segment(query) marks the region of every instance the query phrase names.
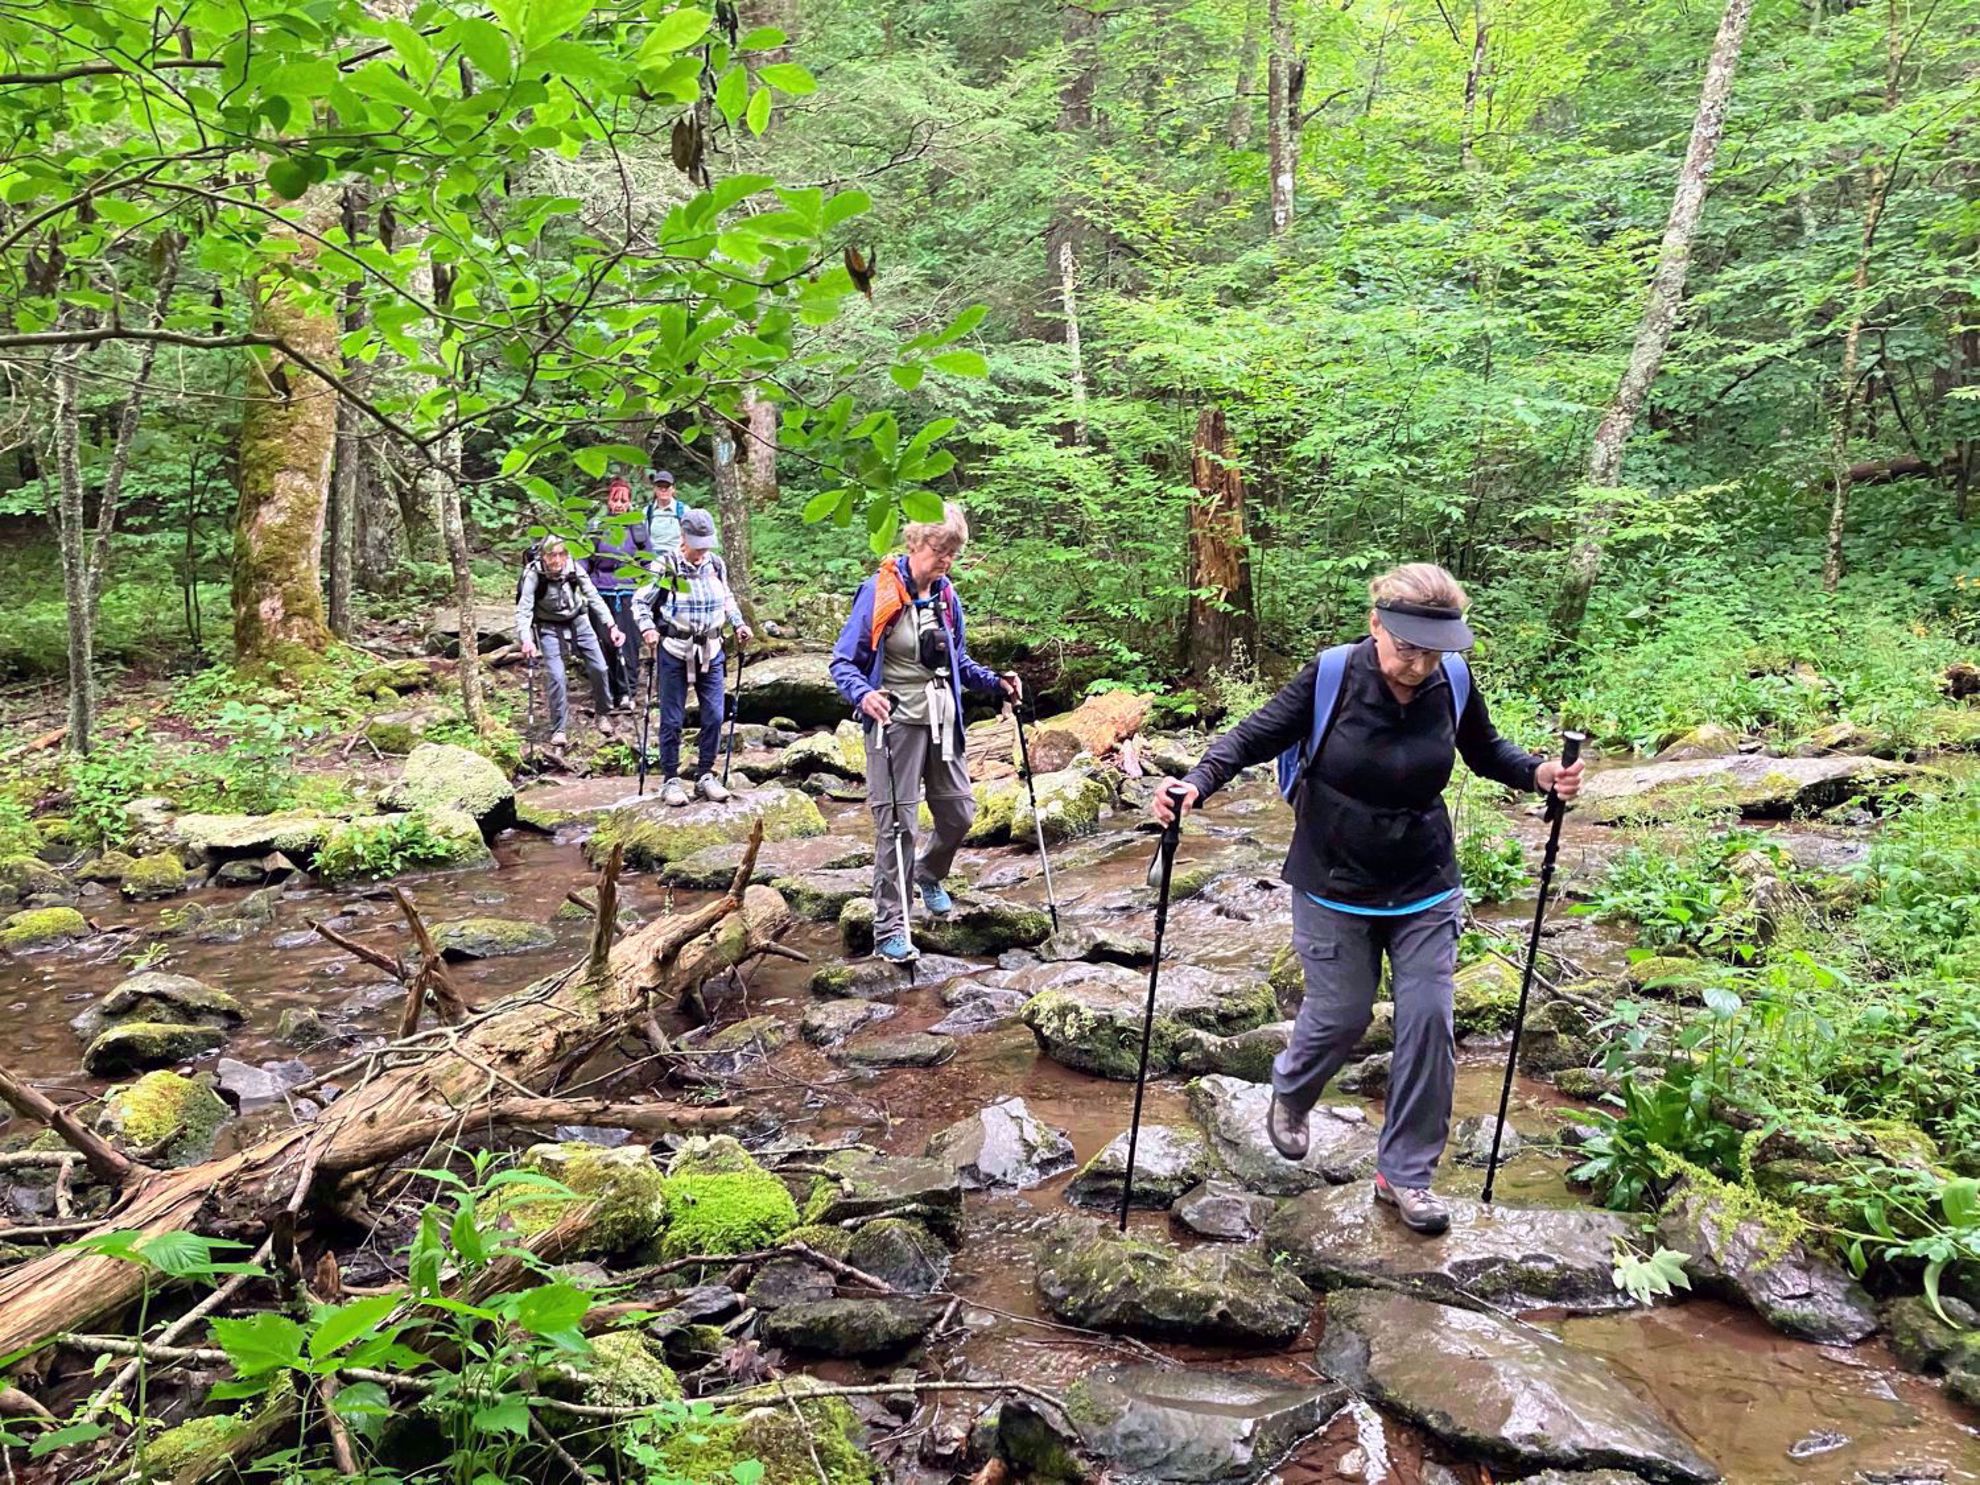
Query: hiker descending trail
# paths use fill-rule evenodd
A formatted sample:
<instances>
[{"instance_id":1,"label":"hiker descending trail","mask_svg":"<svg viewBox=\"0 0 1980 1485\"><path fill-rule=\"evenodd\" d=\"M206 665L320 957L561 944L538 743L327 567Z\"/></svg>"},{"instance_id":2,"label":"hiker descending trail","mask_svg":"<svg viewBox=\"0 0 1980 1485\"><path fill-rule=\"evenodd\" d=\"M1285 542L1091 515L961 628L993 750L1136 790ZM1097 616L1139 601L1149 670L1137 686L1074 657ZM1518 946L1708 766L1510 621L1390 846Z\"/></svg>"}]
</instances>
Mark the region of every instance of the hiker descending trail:
<instances>
[{"instance_id":1,"label":"hiker descending trail","mask_svg":"<svg viewBox=\"0 0 1980 1485\"><path fill-rule=\"evenodd\" d=\"M671 807L687 805L690 793L678 773L688 694L692 691L699 700L695 795L704 800L721 801L729 792L715 773L724 709L726 666L721 637L725 625L734 627L738 645L747 645L753 636L728 585L726 564L715 549L717 537L712 517L705 510L689 509L679 518L679 549L663 552L652 562L653 581L641 587L633 601L634 613L653 663L660 714L658 763L663 780L661 799ZM645 717L639 737L641 783L647 767Z\"/></svg>"},{"instance_id":2,"label":"hiker descending trail","mask_svg":"<svg viewBox=\"0 0 1980 1485\"><path fill-rule=\"evenodd\" d=\"M550 746L557 749L567 745L567 664L573 652L582 662L589 682L597 728L602 737L612 737L610 681L606 659L592 625L601 625L611 644L620 645L624 637L587 573L571 559L566 544L559 538L545 538L525 568L517 589L515 617L521 653L530 662L541 652L548 675Z\"/></svg>"}]
</instances>

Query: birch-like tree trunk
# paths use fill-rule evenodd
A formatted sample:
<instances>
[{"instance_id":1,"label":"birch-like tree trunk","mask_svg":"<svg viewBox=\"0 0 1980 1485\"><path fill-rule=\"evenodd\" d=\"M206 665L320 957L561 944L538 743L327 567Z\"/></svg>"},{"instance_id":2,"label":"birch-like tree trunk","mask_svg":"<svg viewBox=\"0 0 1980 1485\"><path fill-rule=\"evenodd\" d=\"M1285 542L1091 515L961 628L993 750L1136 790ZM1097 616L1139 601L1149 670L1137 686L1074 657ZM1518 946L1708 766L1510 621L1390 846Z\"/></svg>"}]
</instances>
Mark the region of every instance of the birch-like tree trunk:
<instances>
[{"instance_id":1,"label":"birch-like tree trunk","mask_svg":"<svg viewBox=\"0 0 1980 1485\"><path fill-rule=\"evenodd\" d=\"M747 433L711 406L703 411L710 429L712 487L722 534L722 552L728 571L730 587L746 617L754 622L752 559L749 535L750 512L745 473L746 461L742 456L740 441Z\"/></svg>"},{"instance_id":2,"label":"birch-like tree trunk","mask_svg":"<svg viewBox=\"0 0 1980 1485\"><path fill-rule=\"evenodd\" d=\"M1475 173L1478 167L1476 152L1476 119L1478 96L1487 60L1489 29L1484 13L1483 0L1473 0L1472 10L1474 26L1472 53L1465 79L1460 127L1460 165L1467 175Z\"/></svg>"},{"instance_id":3,"label":"birch-like tree trunk","mask_svg":"<svg viewBox=\"0 0 1980 1485\"><path fill-rule=\"evenodd\" d=\"M1618 487L1626 444L1668 347L1681 301L1696 232L1702 216L1753 0L1727 0L1706 70L1700 101L1633 349L1617 391L1594 436L1585 484L1596 490ZM1585 506L1570 554L1559 614L1559 629L1571 637L1578 629L1601 566L1603 549L1615 513L1611 504L1595 496Z\"/></svg>"},{"instance_id":4,"label":"birch-like tree trunk","mask_svg":"<svg viewBox=\"0 0 1980 1485\"><path fill-rule=\"evenodd\" d=\"M1226 137L1228 147L1234 151L1245 149L1251 140L1254 110L1251 95L1255 86L1261 43L1261 23L1258 0L1247 0L1244 27L1239 53L1232 104L1227 118Z\"/></svg>"},{"instance_id":5,"label":"birch-like tree trunk","mask_svg":"<svg viewBox=\"0 0 1980 1485\"><path fill-rule=\"evenodd\" d=\"M1268 58L1268 166L1270 182L1271 233L1278 236L1291 226L1295 202L1296 141L1294 135L1294 106L1292 102L1293 38L1287 0L1268 0L1269 53Z\"/></svg>"},{"instance_id":6,"label":"birch-like tree trunk","mask_svg":"<svg viewBox=\"0 0 1980 1485\"><path fill-rule=\"evenodd\" d=\"M776 402L761 395L753 384L744 390L743 401L747 431L743 461L744 491L751 512L765 511L775 506L779 498L777 462L779 446L779 410Z\"/></svg>"},{"instance_id":7,"label":"birch-like tree trunk","mask_svg":"<svg viewBox=\"0 0 1980 1485\"><path fill-rule=\"evenodd\" d=\"M78 364L84 349L79 346L63 346L53 353L53 438L57 480L56 517L67 621L69 696L66 743L71 752L89 753L94 714L92 605L85 517L85 502L80 453Z\"/></svg>"},{"instance_id":8,"label":"birch-like tree trunk","mask_svg":"<svg viewBox=\"0 0 1980 1485\"><path fill-rule=\"evenodd\" d=\"M1068 364L1069 390L1072 416L1071 441L1074 446L1084 446L1087 441L1086 412L1087 390L1077 299L1077 268L1074 244L1068 239L1060 244L1059 270Z\"/></svg>"}]
</instances>

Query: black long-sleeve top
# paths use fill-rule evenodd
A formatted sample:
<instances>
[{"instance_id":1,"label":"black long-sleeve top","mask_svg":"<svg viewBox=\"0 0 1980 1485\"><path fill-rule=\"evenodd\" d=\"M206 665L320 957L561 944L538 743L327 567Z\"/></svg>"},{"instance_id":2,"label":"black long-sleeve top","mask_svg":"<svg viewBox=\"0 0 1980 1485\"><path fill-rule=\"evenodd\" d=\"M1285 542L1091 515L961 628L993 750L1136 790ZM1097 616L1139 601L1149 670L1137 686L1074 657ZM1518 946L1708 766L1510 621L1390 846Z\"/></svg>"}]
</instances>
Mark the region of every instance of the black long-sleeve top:
<instances>
[{"instance_id":1,"label":"black long-sleeve top","mask_svg":"<svg viewBox=\"0 0 1980 1485\"><path fill-rule=\"evenodd\" d=\"M1459 886L1452 826L1442 796L1460 752L1471 771L1515 789L1531 791L1540 761L1498 734L1475 685L1461 716L1454 720L1449 683L1440 667L1407 704L1398 702L1381 676L1372 638L1361 641L1351 654L1330 728L1295 797L1296 829L1282 873L1292 887L1332 901L1369 908L1396 908ZM1205 799L1248 766L1266 762L1305 740L1311 725L1318 659L1314 660L1257 712L1217 740L1186 779Z\"/></svg>"}]
</instances>

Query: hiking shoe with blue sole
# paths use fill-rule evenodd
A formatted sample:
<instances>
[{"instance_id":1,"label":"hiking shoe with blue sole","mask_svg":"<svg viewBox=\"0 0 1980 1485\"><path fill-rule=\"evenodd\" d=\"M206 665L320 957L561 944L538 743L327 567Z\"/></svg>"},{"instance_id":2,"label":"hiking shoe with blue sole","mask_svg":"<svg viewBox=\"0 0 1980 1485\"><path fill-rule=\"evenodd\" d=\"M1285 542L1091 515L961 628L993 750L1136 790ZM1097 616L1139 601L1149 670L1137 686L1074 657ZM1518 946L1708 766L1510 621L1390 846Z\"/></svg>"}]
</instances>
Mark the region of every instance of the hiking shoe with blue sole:
<instances>
[{"instance_id":1,"label":"hiking shoe with blue sole","mask_svg":"<svg viewBox=\"0 0 1980 1485\"><path fill-rule=\"evenodd\" d=\"M876 957L895 964L908 964L917 961L920 957L919 953L904 934L898 934L881 943L875 950Z\"/></svg>"},{"instance_id":2,"label":"hiking shoe with blue sole","mask_svg":"<svg viewBox=\"0 0 1980 1485\"><path fill-rule=\"evenodd\" d=\"M928 912L937 916L946 916L953 910L954 904L951 896L940 883L922 882L917 885L921 899Z\"/></svg>"}]
</instances>

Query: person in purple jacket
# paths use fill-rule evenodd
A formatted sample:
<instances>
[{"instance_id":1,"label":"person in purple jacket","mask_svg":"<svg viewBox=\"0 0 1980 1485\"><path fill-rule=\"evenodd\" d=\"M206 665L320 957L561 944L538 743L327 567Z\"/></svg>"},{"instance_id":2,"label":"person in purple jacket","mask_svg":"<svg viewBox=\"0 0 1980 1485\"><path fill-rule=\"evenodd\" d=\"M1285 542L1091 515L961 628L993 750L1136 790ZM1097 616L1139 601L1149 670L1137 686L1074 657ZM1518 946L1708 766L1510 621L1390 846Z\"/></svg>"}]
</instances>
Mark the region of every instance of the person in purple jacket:
<instances>
[{"instance_id":1,"label":"person in purple jacket","mask_svg":"<svg viewBox=\"0 0 1980 1485\"><path fill-rule=\"evenodd\" d=\"M632 492L629 481L616 476L608 487L605 517L594 519L587 534L593 548L583 564L623 639L615 646L601 630L600 639L607 659L613 711L629 711L639 684L640 640L632 609L633 596L655 554L646 522L631 518Z\"/></svg>"},{"instance_id":2,"label":"person in purple jacket","mask_svg":"<svg viewBox=\"0 0 1980 1485\"><path fill-rule=\"evenodd\" d=\"M874 940L878 956L900 964L918 958L908 928L910 905L903 898L892 847L897 838L913 843L924 785L934 827L914 860L913 875L926 910L940 917L954 906L942 883L976 812L965 763L962 699L964 689L1015 696L1015 684L967 657L962 604L947 575L969 538L962 508L950 503L940 523L911 523L902 531L906 554L891 556L860 586L829 666L838 691L864 718L869 805L876 823Z\"/></svg>"}]
</instances>

